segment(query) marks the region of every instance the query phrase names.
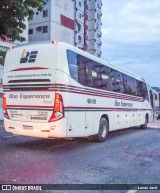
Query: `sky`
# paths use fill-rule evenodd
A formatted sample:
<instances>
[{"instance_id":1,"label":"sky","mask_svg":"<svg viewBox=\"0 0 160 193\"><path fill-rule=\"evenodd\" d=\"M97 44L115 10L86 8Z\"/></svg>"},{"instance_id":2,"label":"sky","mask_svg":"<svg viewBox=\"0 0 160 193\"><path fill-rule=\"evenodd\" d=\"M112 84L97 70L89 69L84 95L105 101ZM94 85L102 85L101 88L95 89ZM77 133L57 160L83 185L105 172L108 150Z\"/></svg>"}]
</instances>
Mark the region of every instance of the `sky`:
<instances>
[{"instance_id":1,"label":"sky","mask_svg":"<svg viewBox=\"0 0 160 193\"><path fill-rule=\"evenodd\" d=\"M151 86L155 86L160 87L160 0L102 0L103 5L102 8L102 59L103 59L113 64L123 68L145 79Z\"/></svg>"}]
</instances>

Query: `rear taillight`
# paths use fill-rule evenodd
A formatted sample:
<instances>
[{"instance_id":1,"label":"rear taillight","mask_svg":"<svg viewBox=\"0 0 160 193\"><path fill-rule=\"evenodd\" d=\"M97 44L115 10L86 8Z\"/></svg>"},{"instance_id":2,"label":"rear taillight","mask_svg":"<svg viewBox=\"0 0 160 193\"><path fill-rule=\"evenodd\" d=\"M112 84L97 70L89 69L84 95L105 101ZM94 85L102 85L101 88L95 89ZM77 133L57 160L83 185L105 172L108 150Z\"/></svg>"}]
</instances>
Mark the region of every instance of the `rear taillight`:
<instances>
[{"instance_id":1,"label":"rear taillight","mask_svg":"<svg viewBox=\"0 0 160 193\"><path fill-rule=\"evenodd\" d=\"M61 119L64 117L64 110L63 99L61 95L57 93L55 95L54 106L53 113L49 121L49 122L53 122Z\"/></svg>"},{"instance_id":2,"label":"rear taillight","mask_svg":"<svg viewBox=\"0 0 160 193\"><path fill-rule=\"evenodd\" d=\"M7 94L3 93L3 105L4 117L8 119L9 119L9 114L8 116L7 108L6 95Z\"/></svg>"},{"instance_id":3,"label":"rear taillight","mask_svg":"<svg viewBox=\"0 0 160 193\"><path fill-rule=\"evenodd\" d=\"M6 100L6 95L7 94L3 93L3 109L7 109Z\"/></svg>"}]
</instances>

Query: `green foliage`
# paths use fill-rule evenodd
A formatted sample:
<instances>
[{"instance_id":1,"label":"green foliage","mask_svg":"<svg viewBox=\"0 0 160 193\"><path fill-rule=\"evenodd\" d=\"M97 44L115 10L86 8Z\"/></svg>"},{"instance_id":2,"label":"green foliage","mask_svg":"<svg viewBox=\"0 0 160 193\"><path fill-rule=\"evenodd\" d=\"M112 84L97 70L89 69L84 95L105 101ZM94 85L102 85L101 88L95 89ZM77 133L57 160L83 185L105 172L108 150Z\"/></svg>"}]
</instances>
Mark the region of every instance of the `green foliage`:
<instances>
[{"instance_id":1,"label":"green foliage","mask_svg":"<svg viewBox=\"0 0 160 193\"><path fill-rule=\"evenodd\" d=\"M6 51L0 51L0 65L4 66L4 62L6 53Z\"/></svg>"},{"instance_id":2,"label":"green foliage","mask_svg":"<svg viewBox=\"0 0 160 193\"><path fill-rule=\"evenodd\" d=\"M24 23L26 18L28 18L28 20L32 19L34 13L33 9L35 8L39 11L43 10L44 0L0 0L0 37L2 40L6 37L10 38L12 42L16 40L23 41L26 39L20 35L26 27Z\"/></svg>"}]
</instances>

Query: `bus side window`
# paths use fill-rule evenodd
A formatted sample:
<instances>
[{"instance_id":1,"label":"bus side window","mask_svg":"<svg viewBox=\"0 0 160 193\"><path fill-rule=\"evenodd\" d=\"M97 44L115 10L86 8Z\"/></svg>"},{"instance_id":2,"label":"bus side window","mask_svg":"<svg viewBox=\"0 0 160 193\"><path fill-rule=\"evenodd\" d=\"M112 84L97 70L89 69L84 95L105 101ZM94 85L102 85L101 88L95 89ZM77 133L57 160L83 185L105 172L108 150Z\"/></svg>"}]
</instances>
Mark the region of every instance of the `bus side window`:
<instances>
[{"instance_id":1,"label":"bus side window","mask_svg":"<svg viewBox=\"0 0 160 193\"><path fill-rule=\"evenodd\" d=\"M145 82L142 82L142 91L143 95L142 93L143 98L149 101L149 98L146 84Z\"/></svg>"},{"instance_id":2,"label":"bus side window","mask_svg":"<svg viewBox=\"0 0 160 193\"><path fill-rule=\"evenodd\" d=\"M89 60L85 57L78 54L77 56L78 72L78 82L83 85L86 86L92 86L91 69L91 65Z\"/></svg>"},{"instance_id":3,"label":"bus side window","mask_svg":"<svg viewBox=\"0 0 160 193\"><path fill-rule=\"evenodd\" d=\"M137 81L137 82L138 96L142 97L147 100L149 101L149 98L147 88L146 83L141 81Z\"/></svg>"},{"instance_id":4,"label":"bus side window","mask_svg":"<svg viewBox=\"0 0 160 193\"><path fill-rule=\"evenodd\" d=\"M70 50L67 50L67 56L69 68L70 74L72 78L76 81L78 81L78 71L77 58L77 54L74 52Z\"/></svg>"},{"instance_id":5,"label":"bus side window","mask_svg":"<svg viewBox=\"0 0 160 193\"><path fill-rule=\"evenodd\" d=\"M113 91L116 92L124 93L124 89L123 78L122 73L117 71L117 70L112 69L111 72L112 70L112 83Z\"/></svg>"},{"instance_id":6,"label":"bus side window","mask_svg":"<svg viewBox=\"0 0 160 193\"><path fill-rule=\"evenodd\" d=\"M109 67L102 65L101 68L101 89L106 90L112 91L111 76L111 69Z\"/></svg>"}]
</instances>

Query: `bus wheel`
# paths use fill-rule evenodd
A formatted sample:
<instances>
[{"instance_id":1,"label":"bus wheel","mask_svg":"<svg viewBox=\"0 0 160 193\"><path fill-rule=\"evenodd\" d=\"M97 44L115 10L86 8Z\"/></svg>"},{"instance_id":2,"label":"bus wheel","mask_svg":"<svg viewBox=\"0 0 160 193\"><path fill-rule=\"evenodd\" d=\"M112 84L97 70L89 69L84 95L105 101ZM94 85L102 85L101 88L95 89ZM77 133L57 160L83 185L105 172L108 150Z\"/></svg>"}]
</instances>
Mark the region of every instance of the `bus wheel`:
<instances>
[{"instance_id":1,"label":"bus wheel","mask_svg":"<svg viewBox=\"0 0 160 193\"><path fill-rule=\"evenodd\" d=\"M107 138L109 129L109 125L107 120L105 118L101 118L99 125L99 130L98 134L93 136L94 137L94 141L97 142L104 142Z\"/></svg>"},{"instance_id":2,"label":"bus wheel","mask_svg":"<svg viewBox=\"0 0 160 193\"><path fill-rule=\"evenodd\" d=\"M146 114L145 119L145 123L142 125L140 125L141 130L142 129L146 129L147 128L148 120L148 116Z\"/></svg>"}]
</instances>

